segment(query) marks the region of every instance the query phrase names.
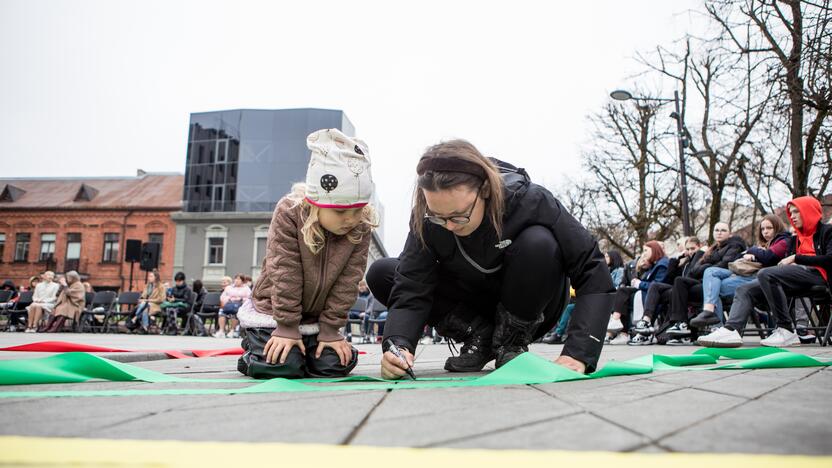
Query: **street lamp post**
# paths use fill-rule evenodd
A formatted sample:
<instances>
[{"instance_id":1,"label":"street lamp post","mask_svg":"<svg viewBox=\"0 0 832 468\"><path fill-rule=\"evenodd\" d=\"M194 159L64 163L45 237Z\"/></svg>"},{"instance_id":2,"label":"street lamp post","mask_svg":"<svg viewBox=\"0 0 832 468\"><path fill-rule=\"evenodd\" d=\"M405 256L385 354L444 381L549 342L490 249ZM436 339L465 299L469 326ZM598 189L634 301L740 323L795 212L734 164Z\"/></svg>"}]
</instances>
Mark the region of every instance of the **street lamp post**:
<instances>
[{"instance_id":1,"label":"street lamp post","mask_svg":"<svg viewBox=\"0 0 832 468\"><path fill-rule=\"evenodd\" d=\"M680 111L680 105L678 91L674 91L674 99L637 97L625 90L615 90L609 94L613 99L621 101L633 100L637 101L674 102L675 108L675 112L671 115L676 121L677 132L676 132L679 156L680 172L681 203L683 232L686 237L692 235L690 220L687 188L686 177L686 168L684 150L687 146L687 142L684 137L683 128L683 124Z\"/></svg>"}]
</instances>

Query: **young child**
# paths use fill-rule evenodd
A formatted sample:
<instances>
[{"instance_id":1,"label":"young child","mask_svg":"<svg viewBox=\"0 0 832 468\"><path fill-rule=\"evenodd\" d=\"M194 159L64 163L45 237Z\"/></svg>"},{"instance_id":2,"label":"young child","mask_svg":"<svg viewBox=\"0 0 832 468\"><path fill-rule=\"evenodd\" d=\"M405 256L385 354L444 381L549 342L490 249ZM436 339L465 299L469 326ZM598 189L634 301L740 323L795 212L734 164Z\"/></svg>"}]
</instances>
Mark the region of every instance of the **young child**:
<instances>
[{"instance_id":1,"label":"young child","mask_svg":"<svg viewBox=\"0 0 832 468\"><path fill-rule=\"evenodd\" d=\"M357 295L357 286L365 271L372 229L377 226L375 211L369 204L374 188L370 172L369 150L364 142L347 136L336 129L316 131L308 136L307 144L312 153L307 172L305 184L295 184L291 193L277 203L269 229L266 254L250 300L244 302L237 314L244 332L242 344L244 355L238 360L238 371L256 378L321 376L328 377L346 376L357 364L357 352L338 331L346 324L349 310Z\"/></svg>"}]
</instances>

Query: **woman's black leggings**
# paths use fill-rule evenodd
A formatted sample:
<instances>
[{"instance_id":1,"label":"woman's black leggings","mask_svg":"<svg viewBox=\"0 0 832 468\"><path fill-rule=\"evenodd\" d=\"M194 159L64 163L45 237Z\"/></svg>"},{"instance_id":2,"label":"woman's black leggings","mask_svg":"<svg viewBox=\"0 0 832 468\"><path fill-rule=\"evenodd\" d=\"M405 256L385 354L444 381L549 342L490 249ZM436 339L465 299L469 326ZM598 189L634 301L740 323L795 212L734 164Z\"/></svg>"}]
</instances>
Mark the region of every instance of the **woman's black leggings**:
<instances>
[{"instance_id":1,"label":"woman's black leggings","mask_svg":"<svg viewBox=\"0 0 832 468\"><path fill-rule=\"evenodd\" d=\"M623 286L616 290L614 301L614 306L613 311L621 314L621 321L626 332L630 327L630 314L631 308L630 306L635 294L638 290L638 288Z\"/></svg>"},{"instance_id":2,"label":"woman's black leggings","mask_svg":"<svg viewBox=\"0 0 832 468\"><path fill-rule=\"evenodd\" d=\"M506 250L502 270L498 273L501 278L498 300L510 314L524 321L535 321L543 314L544 321L537 329L535 337L541 336L555 325L568 301L568 283L564 268L560 248L551 231L541 226L531 226L518 234ZM493 297L493 292L485 291L480 295L460 292L454 295L435 294L431 313L427 324L433 326L445 315L452 311L468 322L479 314L492 321L497 303L490 304L486 311L482 309L482 297ZM388 258L374 262L365 278L376 300L388 306L396 269L399 259ZM388 315L387 330L394 326L392 315ZM415 343L419 337L408 336Z\"/></svg>"},{"instance_id":3,"label":"woman's black leggings","mask_svg":"<svg viewBox=\"0 0 832 468\"><path fill-rule=\"evenodd\" d=\"M689 303L701 303L703 299L703 295L702 282L693 278L683 277L677 277L674 282L671 300L671 311L669 315L669 320L676 322L685 322L689 321L688 310Z\"/></svg>"}]
</instances>

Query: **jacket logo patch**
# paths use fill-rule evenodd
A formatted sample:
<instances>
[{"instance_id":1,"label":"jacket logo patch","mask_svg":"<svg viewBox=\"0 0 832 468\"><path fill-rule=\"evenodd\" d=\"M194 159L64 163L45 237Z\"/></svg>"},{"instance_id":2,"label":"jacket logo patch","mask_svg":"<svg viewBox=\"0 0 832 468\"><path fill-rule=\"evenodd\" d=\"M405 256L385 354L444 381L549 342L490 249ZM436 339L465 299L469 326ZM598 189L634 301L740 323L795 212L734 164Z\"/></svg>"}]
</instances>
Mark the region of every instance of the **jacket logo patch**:
<instances>
[{"instance_id":1,"label":"jacket logo patch","mask_svg":"<svg viewBox=\"0 0 832 468\"><path fill-rule=\"evenodd\" d=\"M499 249L504 249L512 244L512 240L508 239L500 241L494 246Z\"/></svg>"}]
</instances>

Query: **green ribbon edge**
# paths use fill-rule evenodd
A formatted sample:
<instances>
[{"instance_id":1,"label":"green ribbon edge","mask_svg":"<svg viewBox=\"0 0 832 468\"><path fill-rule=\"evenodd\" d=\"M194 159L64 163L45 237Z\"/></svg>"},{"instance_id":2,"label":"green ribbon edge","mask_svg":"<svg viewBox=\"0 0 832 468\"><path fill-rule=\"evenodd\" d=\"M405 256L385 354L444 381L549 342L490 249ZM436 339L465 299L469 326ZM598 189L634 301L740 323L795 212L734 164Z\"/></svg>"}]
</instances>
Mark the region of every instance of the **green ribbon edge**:
<instances>
[{"instance_id":1,"label":"green ribbon edge","mask_svg":"<svg viewBox=\"0 0 832 468\"><path fill-rule=\"evenodd\" d=\"M353 391L466 387L541 384L549 383L651 373L655 371L678 370L711 370L819 367L832 365L832 361L826 362L804 355L776 348L723 349L703 348L690 355L673 356L661 355L647 355L627 361L611 361L601 369L589 375L580 374L531 353L525 353L502 367L484 376L437 378L391 381L365 376L353 376L336 379L303 379L293 380L278 378L260 382L243 388L200 389L188 388L153 389L71 390L28 391L0 391L0 398L86 397L101 396L200 395L218 395L291 392ZM71 352L42 358L0 361L0 385L78 383L93 380L118 381L140 381L153 383L252 383L252 379L207 379L185 378L161 373L128 364L113 361L87 353ZM716 366L719 358L735 359L740 361Z\"/></svg>"}]
</instances>

